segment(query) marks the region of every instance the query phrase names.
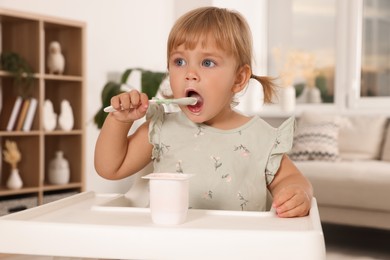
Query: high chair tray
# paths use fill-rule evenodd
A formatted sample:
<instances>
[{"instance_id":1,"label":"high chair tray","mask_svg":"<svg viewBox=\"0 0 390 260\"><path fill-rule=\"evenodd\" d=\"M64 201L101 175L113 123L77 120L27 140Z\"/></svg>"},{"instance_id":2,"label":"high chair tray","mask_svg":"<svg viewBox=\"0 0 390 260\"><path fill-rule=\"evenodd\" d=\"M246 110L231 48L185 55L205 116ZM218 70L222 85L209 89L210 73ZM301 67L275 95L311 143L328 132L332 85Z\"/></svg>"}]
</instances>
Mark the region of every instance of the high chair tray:
<instances>
[{"instance_id":1,"label":"high chair tray","mask_svg":"<svg viewBox=\"0 0 390 260\"><path fill-rule=\"evenodd\" d=\"M56 256L119 259L255 259L325 259L325 245L317 207L316 200L313 199L310 215L306 217L296 218L279 218L272 212L252 212L205 210L189 210L187 219L184 224L173 226L154 225L151 220L149 208L133 208L123 195L115 194L96 194L92 192L85 192L61 200L23 211L0 217L0 253Z\"/></svg>"}]
</instances>

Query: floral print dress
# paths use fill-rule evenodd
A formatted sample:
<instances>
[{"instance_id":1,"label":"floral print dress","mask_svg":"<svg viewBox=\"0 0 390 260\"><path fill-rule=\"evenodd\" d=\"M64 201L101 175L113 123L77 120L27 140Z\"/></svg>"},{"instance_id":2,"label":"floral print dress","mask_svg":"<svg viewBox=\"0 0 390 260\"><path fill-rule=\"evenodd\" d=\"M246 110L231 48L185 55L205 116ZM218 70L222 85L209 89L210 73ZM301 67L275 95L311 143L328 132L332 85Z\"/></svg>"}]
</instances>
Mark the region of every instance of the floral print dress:
<instances>
[{"instance_id":1,"label":"floral print dress","mask_svg":"<svg viewBox=\"0 0 390 260\"><path fill-rule=\"evenodd\" d=\"M279 168L282 156L291 149L295 122L294 118L289 118L278 128L272 127L258 116L253 117L249 122L235 129L229 130L221 130L202 124L193 123L182 112L164 113L163 106L156 106L151 113L149 129L149 139L154 148L152 156L154 172L170 172L195 174L190 180L190 191L189 202L190 208L201 209L258 211L266 211L267 193L267 185L272 182L274 176Z\"/></svg>"}]
</instances>

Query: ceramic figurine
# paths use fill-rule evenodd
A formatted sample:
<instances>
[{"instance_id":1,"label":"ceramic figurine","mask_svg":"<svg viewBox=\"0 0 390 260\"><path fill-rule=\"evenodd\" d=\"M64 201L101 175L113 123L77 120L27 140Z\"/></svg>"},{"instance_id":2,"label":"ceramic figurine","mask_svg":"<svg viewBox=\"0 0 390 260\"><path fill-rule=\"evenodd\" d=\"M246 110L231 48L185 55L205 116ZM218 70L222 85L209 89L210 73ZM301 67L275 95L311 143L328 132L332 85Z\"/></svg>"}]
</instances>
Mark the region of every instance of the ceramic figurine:
<instances>
[{"instance_id":1,"label":"ceramic figurine","mask_svg":"<svg viewBox=\"0 0 390 260\"><path fill-rule=\"evenodd\" d=\"M74 124L74 120L72 108L68 100L63 100L61 103L61 111L58 119L59 127L62 130L69 131L73 129Z\"/></svg>"},{"instance_id":2,"label":"ceramic figurine","mask_svg":"<svg viewBox=\"0 0 390 260\"><path fill-rule=\"evenodd\" d=\"M65 65L65 59L61 51L61 47L59 42L55 41L54 41L49 44L49 51L48 55L47 64L49 70L49 74L63 74Z\"/></svg>"},{"instance_id":3,"label":"ceramic figurine","mask_svg":"<svg viewBox=\"0 0 390 260\"><path fill-rule=\"evenodd\" d=\"M46 131L53 131L56 127L57 119L57 115L54 111L52 102L50 100L46 100L44 101L43 110L43 126Z\"/></svg>"}]
</instances>

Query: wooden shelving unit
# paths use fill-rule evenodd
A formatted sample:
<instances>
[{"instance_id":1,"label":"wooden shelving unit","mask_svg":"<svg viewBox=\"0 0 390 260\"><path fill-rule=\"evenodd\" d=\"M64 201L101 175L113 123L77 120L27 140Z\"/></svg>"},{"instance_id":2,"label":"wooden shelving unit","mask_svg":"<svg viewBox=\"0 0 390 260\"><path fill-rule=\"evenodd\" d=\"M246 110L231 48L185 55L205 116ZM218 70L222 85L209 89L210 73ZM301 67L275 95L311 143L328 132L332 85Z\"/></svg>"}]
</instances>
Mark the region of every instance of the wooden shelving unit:
<instances>
[{"instance_id":1,"label":"wooden shelving unit","mask_svg":"<svg viewBox=\"0 0 390 260\"><path fill-rule=\"evenodd\" d=\"M2 160L0 170L0 201L24 198L31 198L37 201L38 205L43 204L47 196L58 193L69 193L80 192L84 190L85 182L85 111L84 105L85 95L85 23L40 15L26 13L0 8L0 51L11 51L17 53L25 59L33 69L34 73L33 86L33 97L38 100L38 105L30 131L7 131L6 127L16 98L13 74L0 70L0 82L2 90L2 108L0 114L0 139L1 149L4 149L6 140L16 141L18 147L22 154L22 159L18 166L19 172L23 181L23 188L16 190L11 190L6 187L6 183L11 171L9 165ZM73 111L74 121L74 128L70 131L57 130L45 131L43 127L43 104L46 99L52 100L55 113L60 114L60 102L65 99L69 101ZM65 158L69 161L71 175L69 184L64 185L51 185L47 181L49 162L54 158L56 150L63 150ZM53 41L57 41L61 44L62 52L66 61L64 75L53 75L49 74L46 62L48 53L48 44Z\"/></svg>"}]
</instances>

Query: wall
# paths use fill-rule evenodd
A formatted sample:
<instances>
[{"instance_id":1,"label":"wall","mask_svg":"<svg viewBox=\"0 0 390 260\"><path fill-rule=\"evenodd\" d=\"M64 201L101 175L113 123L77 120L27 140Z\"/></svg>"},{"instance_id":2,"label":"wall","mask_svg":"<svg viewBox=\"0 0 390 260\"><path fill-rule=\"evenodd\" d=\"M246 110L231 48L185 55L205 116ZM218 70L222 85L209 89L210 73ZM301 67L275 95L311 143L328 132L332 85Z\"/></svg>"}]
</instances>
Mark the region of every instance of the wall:
<instances>
[{"instance_id":1,"label":"wall","mask_svg":"<svg viewBox=\"0 0 390 260\"><path fill-rule=\"evenodd\" d=\"M71 0L0 0L0 7L58 17L83 21L87 23L86 43L87 93L87 133L86 144L87 160L86 164L87 180L87 190L95 190L103 192L118 192L128 188L128 181L108 181L101 178L96 174L93 165L93 156L96 139L99 133L92 120L94 115L101 105L100 100L101 89L109 78L121 73L126 69L134 66L164 71L166 54L165 47L166 39L170 28L173 22L173 2L169 0L148 0L138 1L118 0L113 1L103 0L85 0L81 1Z\"/></svg>"},{"instance_id":2,"label":"wall","mask_svg":"<svg viewBox=\"0 0 390 260\"><path fill-rule=\"evenodd\" d=\"M165 71L166 63L166 42L169 31L175 19L186 11L199 6L212 5L237 9L247 17L251 27L255 27L256 35L262 31L262 24L257 21L262 19L261 12L265 13L264 4L265 0L259 1L254 0L246 1L244 6L240 5L238 0L229 1L228 6L222 1L203 0L199 1L166 0L162 1L158 0L129 1L125 0L85 0L81 1L71 0L0 0L0 7L58 17L83 21L87 23L86 46L87 106L87 128L86 149L87 155L86 170L87 190L94 190L98 192L126 192L132 181L128 179L120 181L108 181L101 178L97 175L93 165L93 158L95 143L99 132L93 122L93 117L101 105L100 98L101 90L108 79L116 79L126 68L139 67L152 70ZM258 49L260 45L258 35L255 40ZM258 97L259 88L255 91ZM264 58L257 54L260 60ZM256 60L261 65L263 61ZM251 105L250 100L245 104Z\"/></svg>"}]
</instances>

